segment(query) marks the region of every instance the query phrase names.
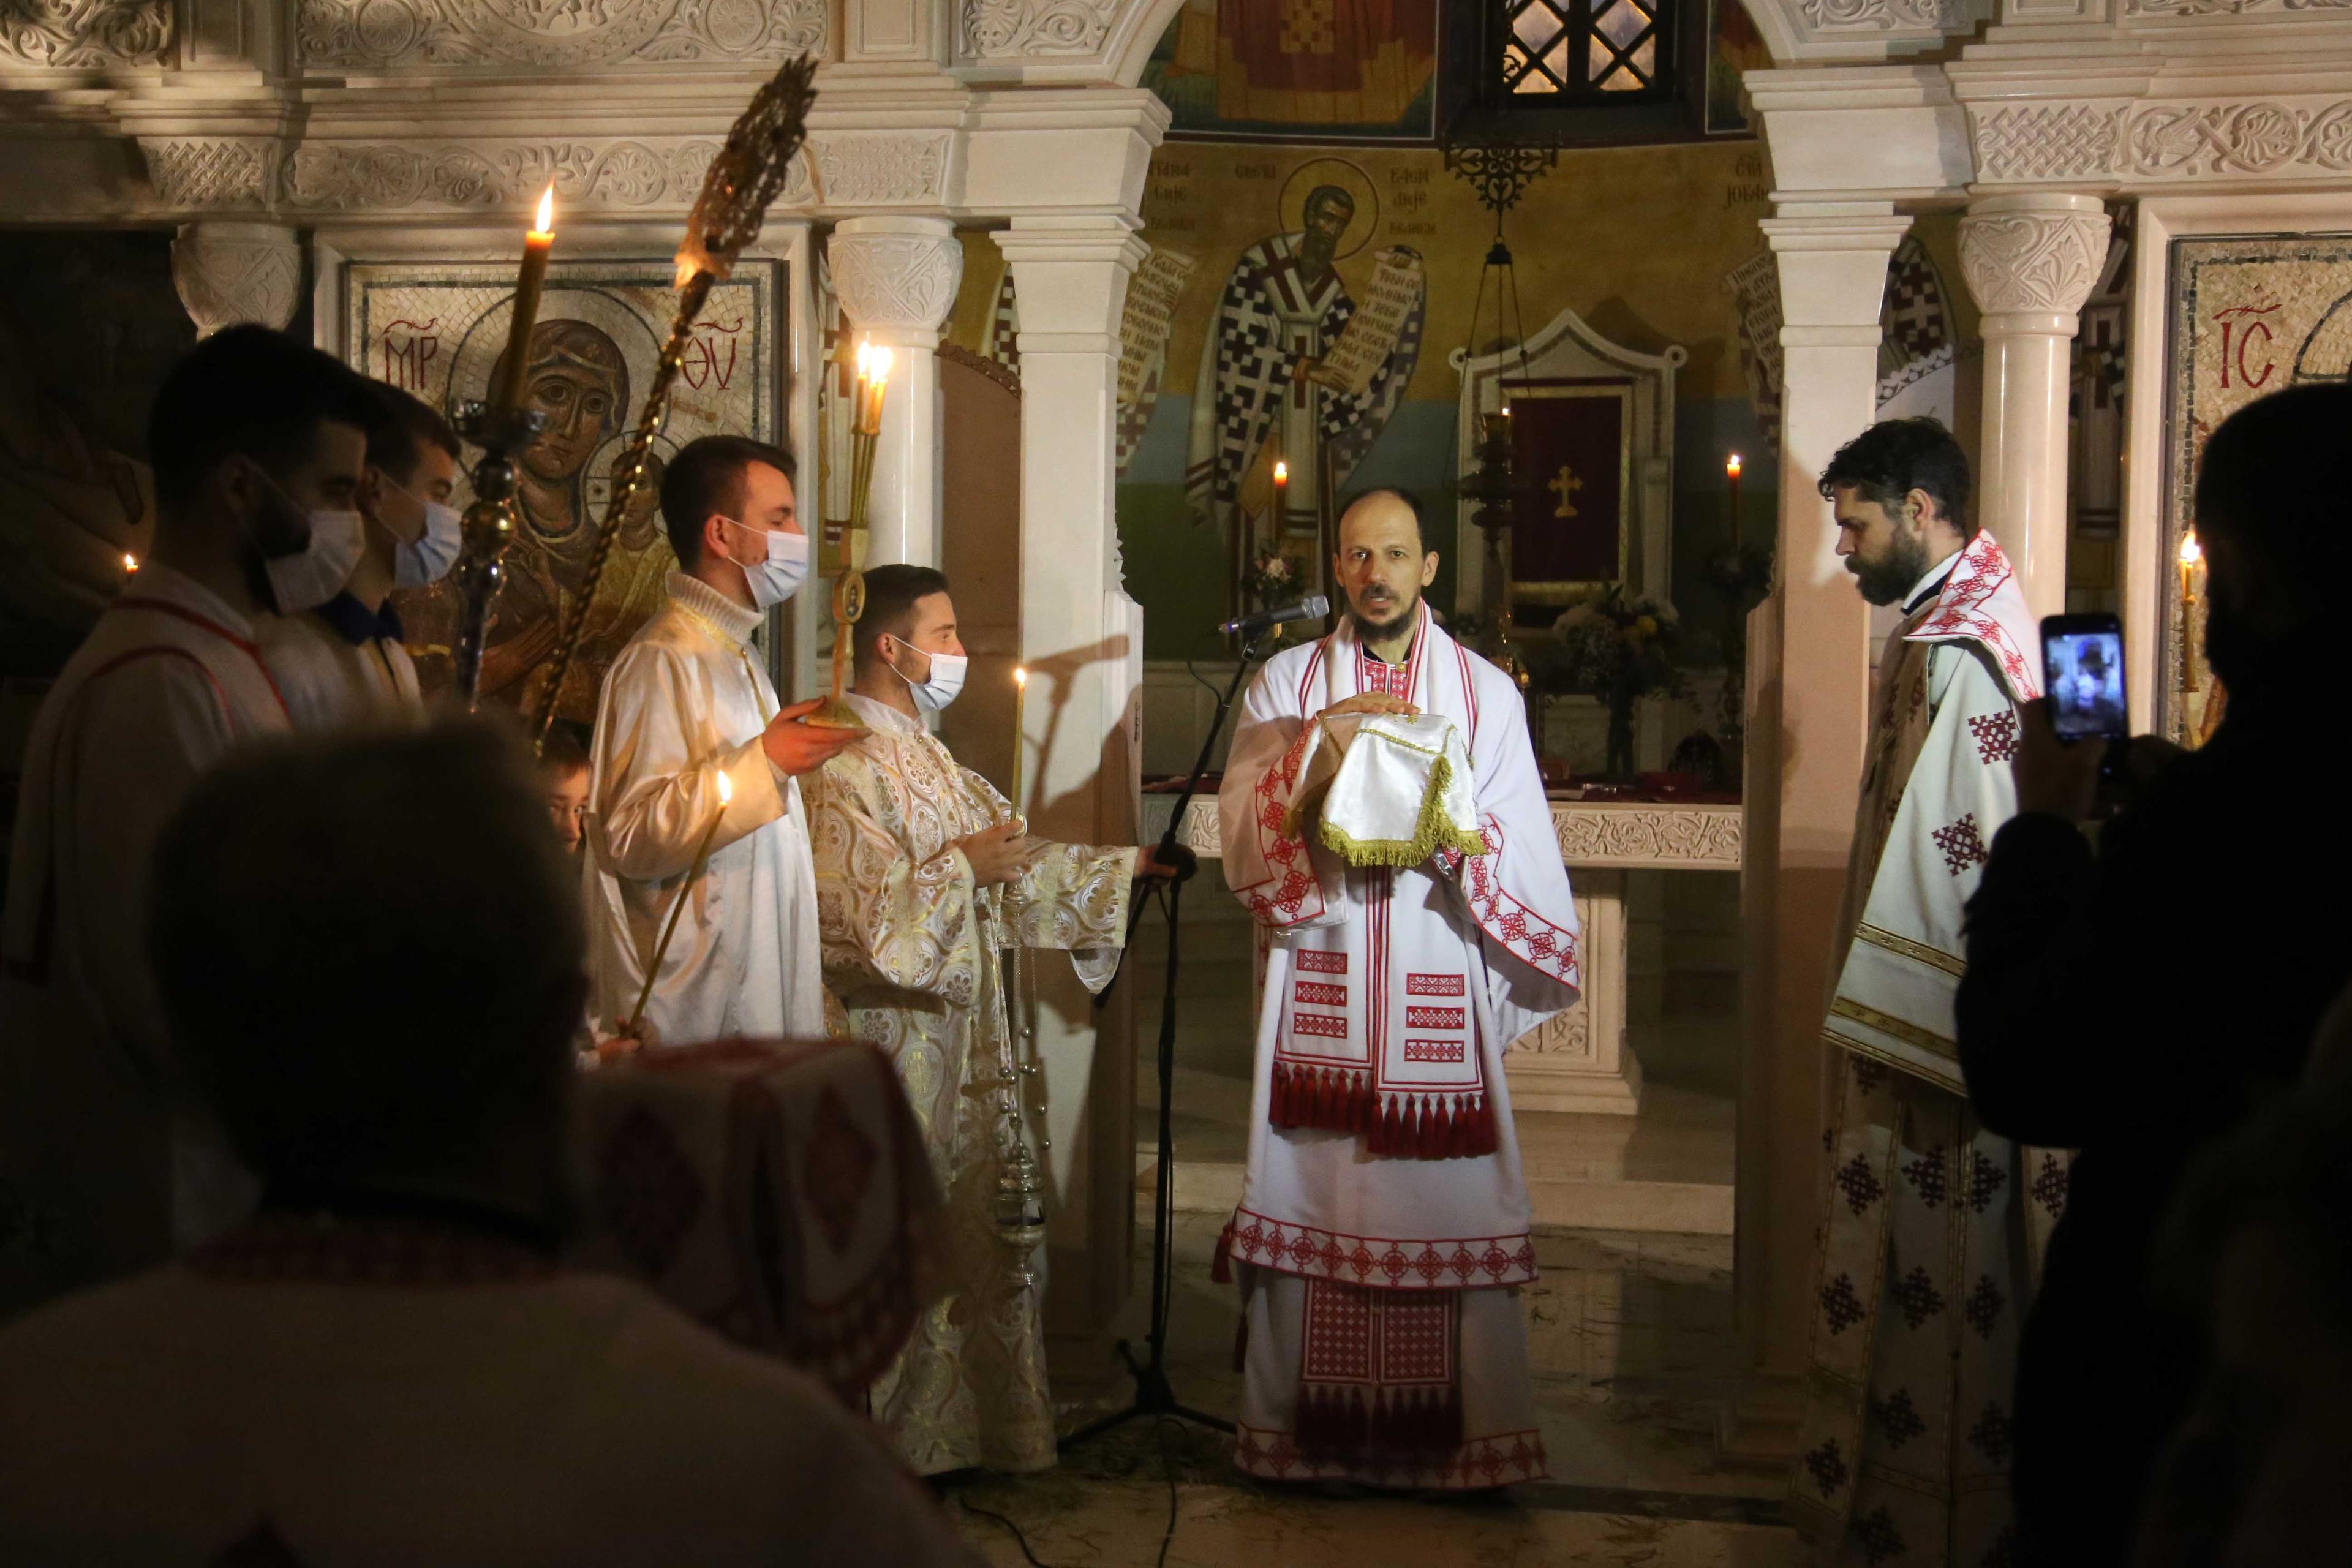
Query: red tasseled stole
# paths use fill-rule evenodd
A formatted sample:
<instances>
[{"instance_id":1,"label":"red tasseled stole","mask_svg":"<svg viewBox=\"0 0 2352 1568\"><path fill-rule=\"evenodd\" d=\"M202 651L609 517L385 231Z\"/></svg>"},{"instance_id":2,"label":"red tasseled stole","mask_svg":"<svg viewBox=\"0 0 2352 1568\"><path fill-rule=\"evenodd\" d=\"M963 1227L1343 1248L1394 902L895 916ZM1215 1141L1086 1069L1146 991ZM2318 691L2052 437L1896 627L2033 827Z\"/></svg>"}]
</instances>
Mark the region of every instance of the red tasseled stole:
<instances>
[{"instance_id":1,"label":"red tasseled stole","mask_svg":"<svg viewBox=\"0 0 2352 1568\"><path fill-rule=\"evenodd\" d=\"M1270 1121L1274 1126L1352 1132L1366 1137L1368 1152L1375 1157L1437 1160L1493 1154L1498 1147L1490 1098L1482 1090L1457 1093L1386 1092L1374 1090L1370 1070L1290 1063L1277 1057L1272 1069Z\"/></svg>"},{"instance_id":2,"label":"red tasseled stole","mask_svg":"<svg viewBox=\"0 0 2352 1568\"><path fill-rule=\"evenodd\" d=\"M1421 1469L1451 1455L1465 1440L1458 1361L1459 1294L1446 1290L1389 1290L1312 1279L1307 1281L1300 1385L1292 1433L1304 1457L1377 1470Z\"/></svg>"}]
</instances>

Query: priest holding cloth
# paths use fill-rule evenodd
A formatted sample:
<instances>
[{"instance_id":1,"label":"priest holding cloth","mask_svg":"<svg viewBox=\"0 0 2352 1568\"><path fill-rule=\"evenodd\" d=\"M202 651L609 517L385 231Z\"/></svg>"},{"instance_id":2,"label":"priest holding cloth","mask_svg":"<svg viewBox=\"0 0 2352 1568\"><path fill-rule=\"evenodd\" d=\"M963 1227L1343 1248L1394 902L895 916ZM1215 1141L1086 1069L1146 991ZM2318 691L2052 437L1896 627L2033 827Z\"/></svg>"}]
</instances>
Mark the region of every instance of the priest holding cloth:
<instances>
[{"instance_id":1,"label":"priest holding cloth","mask_svg":"<svg viewBox=\"0 0 2352 1568\"><path fill-rule=\"evenodd\" d=\"M1263 972L1250 1151L1243 1198L1219 1247L1218 1272L1239 1266L1247 1351L1235 1458L1245 1472L1276 1479L1345 1478L1384 1486L1475 1490L1545 1476L1518 1286L1536 1278L1529 1206L1501 1064L1510 1043L1577 1000L1579 924L1514 681L1444 632L1421 599L1438 566L1411 496L1381 489L1358 497L1340 518L1334 573L1349 607L1335 633L1271 659L1247 694L1219 797L1226 875L1256 921Z\"/></svg>"}]
</instances>

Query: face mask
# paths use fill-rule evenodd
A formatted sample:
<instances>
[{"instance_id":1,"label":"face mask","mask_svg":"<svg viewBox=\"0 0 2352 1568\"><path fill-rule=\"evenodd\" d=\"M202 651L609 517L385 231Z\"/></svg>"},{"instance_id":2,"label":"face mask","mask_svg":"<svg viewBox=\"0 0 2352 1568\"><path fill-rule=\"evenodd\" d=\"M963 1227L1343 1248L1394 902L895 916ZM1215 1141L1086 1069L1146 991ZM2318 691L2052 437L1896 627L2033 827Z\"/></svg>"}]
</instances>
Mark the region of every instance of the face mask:
<instances>
[{"instance_id":1,"label":"face mask","mask_svg":"<svg viewBox=\"0 0 2352 1568\"><path fill-rule=\"evenodd\" d=\"M462 517L457 510L443 503L417 497L387 477L384 484L422 507L424 521L421 535L413 542L395 542L394 584L396 588L420 588L436 582L446 574L463 549Z\"/></svg>"},{"instance_id":2,"label":"face mask","mask_svg":"<svg viewBox=\"0 0 2352 1568\"><path fill-rule=\"evenodd\" d=\"M750 563L736 562L745 574L747 587L757 607L765 611L792 598L806 578L810 559L807 535L772 530L761 535L764 542L764 559ZM730 519L721 519L728 526L753 533L760 532Z\"/></svg>"},{"instance_id":3,"label":"face mask","mask_svg":"<svg viewBox=\"0 0 2352 1568\"><path fill-rule=\"evenodd\" d=\"M928 654L931 669L929 679L918 682L906 676L893 661L891 667L908 684L917 707L926 714L936 714L950 705L959 694L964 683L968 663L968 656L937 652Z\"/></svg>"},{"instance_id":4,"label":"face mask","mask_svg":"<svg viewBox=\"0 0 2352 1568\"><path fill-rule=\"evenodd\" d=\"M307 512L310 537L306 547L291 554L263 557L264 567L278 614L293 615L321 606L341 591L365 549L364 526L359 511L352 510L317 510ZM256 469L290 509L295 504L278 483L257 465Z\"/></svg>"}]
</instances>

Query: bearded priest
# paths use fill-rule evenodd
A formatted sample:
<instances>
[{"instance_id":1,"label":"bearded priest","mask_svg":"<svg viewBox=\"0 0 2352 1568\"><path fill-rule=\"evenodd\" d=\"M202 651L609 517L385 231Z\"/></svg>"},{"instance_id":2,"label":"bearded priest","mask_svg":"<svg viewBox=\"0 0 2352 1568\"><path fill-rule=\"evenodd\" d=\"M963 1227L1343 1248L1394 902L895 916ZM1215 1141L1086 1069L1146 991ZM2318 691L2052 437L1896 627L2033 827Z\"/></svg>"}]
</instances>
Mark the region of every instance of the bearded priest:
<instances>
[{"instance_id":1,"label":"bearded priest","mask_svg":"<svg viewBox=\"0 0 2352 1568\"><path fill-rule=\"evenodd\" d=\"M1924 418L1881 422L1838 451L1819 484L1839 527L1838 548L1865 600L1904 610L1881 658L1824 1036L1829 1078L1825 1215L1804 1428L1791 1489L1799 1522L1822 1563L1878 1562L1896 1551L1907 1563L1973 1564L2006 1556L2011 1521L2009 1468L2017 1334L2041 1247L2065 1193L2063 1156L2018 1147L1979 1126L1967 1101L1955 1044L1954 999L1964 966L1961 921L1995 833L2015 811L2016 706L2039 695L2038 630L2002 551L1968 518L1970 479L1965 453L1940 423Z\"/></svg>"},{"instance_id":2,"label":"bearded priest","mask_svg":"<svg viewBox=\"0 0 2352 1568\"><path fill-rule=\"evenodd\" d=\"M1243 1197L1218 1248L1217 1277L1237 1267L1244 1315L1245 1379L1235 1447L1240 1468L1274 1479L1342 1478L1383 1486L1474 1490L1545 1476L1518 1288L1537 1275L1528 1198L1501 1063L1507 1045L1577 999L1578 921L1515 683L1444 632L1421 597L1439 565L1413 497L1380 489L1355 498L1340 518L1333 571L1349 607L1333 634L1273 658L1248 691L1219 797L1226 877L1255 920L1262 975L1250 1147Z\"/></svg>"}]
</instances>

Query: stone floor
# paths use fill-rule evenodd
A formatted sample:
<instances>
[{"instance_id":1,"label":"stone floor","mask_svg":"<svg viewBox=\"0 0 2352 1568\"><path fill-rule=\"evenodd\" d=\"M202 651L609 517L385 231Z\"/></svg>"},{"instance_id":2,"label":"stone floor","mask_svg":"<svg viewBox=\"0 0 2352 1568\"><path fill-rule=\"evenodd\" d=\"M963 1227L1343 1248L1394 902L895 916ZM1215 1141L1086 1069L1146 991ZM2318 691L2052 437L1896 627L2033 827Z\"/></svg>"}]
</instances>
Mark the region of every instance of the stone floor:
<instances>
[{"instance_id":1,"label":"stone floor","mask_svg":"<svg viewBox=\"0 0 2352 1568\"><path fill-rule=\"evenodd\" d=\"M1263 1484L1232 1469L1224 1437L1174 1421L1134 1422L1066 1449L1061 1468L1039 1477L971 1479L946 1489L971 1540L997 1564L1153 1564L1169 1527L1172 1475L1176 1527L1164 1561L1172 1565L1263 1563L1286 1568L1378 1568L1381 1565L1593 1563L1792 1568L1803 1559L1780 1510L1780 1477L1721 1468L1713 1459L1713 1425L1731 1385L1730 1241L1727 1237L1544 1229L1538 1236L1542 1279L1524 1292L1551 1481L1475 1501L1399 1500L1346 1488ZM1179 1215L1169 1363L1179 1398L1209 1413L1231 1416L1240 1387L1232 1365L1234 1293L1206 1278L1219 1217ZM1139 1342L1149 1311L1140 1290L1123 1329ZM1072 1428L1094 1415L1098 1405L1066 1412ZM1068 1368L1064 1385L1082 1381L1088 1368ZM1113 1406L1129 1390L1120 1377L1108 1399ZM1138 1283L1148 1281L1148 1253L1139 1257ZM1003 1520L1020 1528L1031 1558Z\"/></svg>"}]
</instances>

